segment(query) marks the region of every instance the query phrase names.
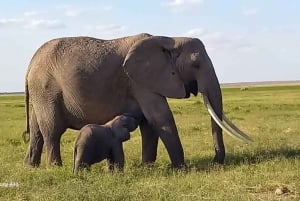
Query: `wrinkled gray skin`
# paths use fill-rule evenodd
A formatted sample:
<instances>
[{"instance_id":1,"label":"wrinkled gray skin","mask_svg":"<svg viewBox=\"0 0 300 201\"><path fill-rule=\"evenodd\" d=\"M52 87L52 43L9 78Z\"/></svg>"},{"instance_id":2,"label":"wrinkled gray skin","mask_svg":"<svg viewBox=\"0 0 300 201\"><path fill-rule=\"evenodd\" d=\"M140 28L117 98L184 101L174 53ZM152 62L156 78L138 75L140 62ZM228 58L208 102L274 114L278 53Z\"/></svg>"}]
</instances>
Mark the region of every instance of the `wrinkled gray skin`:
<instances>
[{"instance_id":1,"label":"wrinkled gray skin","mask_svg":"<svg viewBox=\"0 0 300 201\"><path fill-rule=\"evenodd\" d=\"M124 166L124 154L123 149L122 142L126 141L130 139L130 132L136 129L138 125L138 121L134 118L129 116L122 115L115 117L115 118L104 125L89 124L85 126L81 129L79 134L75 142L74 151L74 165L73 172L75 173L79 170L85 169L90 170L90 166L95 163L99 162L105 159L108 159L109 169L113 170L115 167L122 170Z\"/></svg>"},{"instance_id":2,"label":"wrinkled gray skin","mask_svg":"<svg viewBox=\"0 0 300 201\"><path fill-rule=\"evenodd\" d=\"M199 91L208 97L217 115L222 121L222 97L219 83L212 64L203 44L199 39L193 38L152 36L148 34L140 34L133 36L110 40L103 40L87 37L75 37L55 39L45 43L37 50L30 63L26 78L27 131L29 131L29 109L28 103L29 95L33 106L30 123L30 143L25 159L25 163L34 166L39 166L43 145L46 144L47 162L52 165L62 165L60 150L60 138L67 128L80 129L87 124L103 124L117 115L125 113L142 113L146 119L139 124L142 137L142 162L151 163L156 160L158 140L160 138L164 144L171 160L173 167L180 167L184 165L184 154L172 113L165 97L176 98L188 98L192 92L195 96ZM212 132L216 155L214 161L220 163L224 163L225 151L223 142L222 131L218 125L212 120Z\"/></svg>"}]
</instances>

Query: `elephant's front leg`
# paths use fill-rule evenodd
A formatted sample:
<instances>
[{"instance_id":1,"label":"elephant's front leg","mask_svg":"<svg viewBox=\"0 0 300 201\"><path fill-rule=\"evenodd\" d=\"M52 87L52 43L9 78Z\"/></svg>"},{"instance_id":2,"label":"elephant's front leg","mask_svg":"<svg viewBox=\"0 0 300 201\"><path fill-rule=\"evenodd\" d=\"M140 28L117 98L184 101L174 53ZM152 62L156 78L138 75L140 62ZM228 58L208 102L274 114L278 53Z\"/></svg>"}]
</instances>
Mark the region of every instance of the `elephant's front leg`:
<instances>
[{"instance_id":1,"label":"elephant's front leg","mask_svg":"<svg viewBox=\"0 0 300 201\"><path fill-rule=\"evenodd\" d=\"M148 164L154 163L156 161L157 153L158 140L159 138L158 134L156 133L148 122L147 120L144 121L139 124L142 138L142 162Z\"/></svg>"},{"instance_id":2,"label":"elephant's front leg","mask_svg":"<svg viewBox=\"0 0 300 201\"><path fill-rule=\"evenodd\" d=\"M166 148L170 158L173 167L180 167L184 166L184 154L183 150L173 116L168 104L166 98L157 94L152 93L148 92L140 92L135 94L137 99L144 114L149 124L153 130L152 137L150 137L150 128L142 125L142 129L146 130L142 139L143 148L144 154L146 150L147 159L155 160L156 156L156 152L154 152L154 149L157 149L157 136L159 136L164 144ZM149 140L149 144L147 146L148 141L145 140Z\"/></svg>"}]
</instances>

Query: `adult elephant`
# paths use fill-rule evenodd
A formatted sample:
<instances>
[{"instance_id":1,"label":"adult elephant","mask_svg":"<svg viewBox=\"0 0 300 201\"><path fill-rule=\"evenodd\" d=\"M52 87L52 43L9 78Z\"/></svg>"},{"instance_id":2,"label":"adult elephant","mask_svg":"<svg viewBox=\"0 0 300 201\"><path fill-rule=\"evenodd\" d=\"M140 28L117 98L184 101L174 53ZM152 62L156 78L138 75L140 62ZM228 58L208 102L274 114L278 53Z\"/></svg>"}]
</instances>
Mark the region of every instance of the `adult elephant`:
<instances>
[{"instance_id":1,"label":"adult elephant","mask_svg":"<svg viewBox=\"0 0 300 201\"><path fill-rule=\"evenodd\" d=\"M212 114L215 113L214 120L212 118L212 131L216 155L213 160L219 163L224 163L225 153L221 126L235 134L242 139L249 139L236 128L231 129L234 125L229 126L222 121L222 97L219 83L212 64L203 44L199 39L177 37L173 38L143 34L111 40L104 40L88 37L72 37L55 39L47 42L39 48L31 60L26 77L26 106L27 132L30 132L30 143L25 159L25 163L34 166L39 166L40 162L43 144L46 144L47 164L62 165L60 150L60 138L67 128L78 129L89 123L103 124L117 115L125 113L137 114L142 112L144 119L140 124L142 139L142 162L149 163L156 161L158 140L160 137L166 148L173 166L178 167L184 165L184 154L172 113L165 97L176 98L188 98L192 92L195 96L199 91L203 94ZM29 96L33 107L29 125Z\"/></svg>"}]
</instances>

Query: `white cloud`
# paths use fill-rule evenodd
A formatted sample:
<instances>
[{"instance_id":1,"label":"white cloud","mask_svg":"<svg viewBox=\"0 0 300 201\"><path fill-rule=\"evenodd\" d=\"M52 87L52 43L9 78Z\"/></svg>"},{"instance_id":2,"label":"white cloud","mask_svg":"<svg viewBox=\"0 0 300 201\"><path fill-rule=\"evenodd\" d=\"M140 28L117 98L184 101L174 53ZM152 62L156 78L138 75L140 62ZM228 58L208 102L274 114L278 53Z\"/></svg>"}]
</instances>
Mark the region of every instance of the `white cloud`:
<instances>
[{"instance_id":1,"label":"white cloud","mask_svg":"<svg viewBox=\"0 0 300 201\"><path fill-rule=\"evenodd\" d=\"M23 14L24 17L20 18L4 18L0 19L0 27L9 27L26 28L45 29L55 29L64 28L65 26L66 25L59 20L53 19L38 19L37 16L42 14L49 13L46 11L28 11Z\"/></svg>"},{"instance_id":2,"label":"white cloud","mask_svg":"<svg viewBox=\"0 0 300 201\"><path fill-rule=\"evenodd\" d=\"M108 12L112 10L113 8L112 6L108 5L101 7L89 7L91 6L84 7L80 7L72 5L61 5L63 6L58 6L57 9L62 10L65 16L70 17L77 17L87 13L94 12Z\"/></svg>"},{"instance_id":3,"label":"white cloud","mask_svg":"<svg viewBox=\"0 0 300 201\"><path fill-rule=\"evenodd\" d=\"M81 15L86 12L86 10L78 8L73 8L69 7L71 8L67 8L64 13L66 16L71 17L76 17Z\"/></svg>"},{"instance_id":4,"label":"white cloud","mask_svg":"<svg viewBox=\"0 0 300 201\"><path fill-rule=\"evenodd\" d=\"M265 26L261 28L260 31L262 33L266 33L271 30L270 29L270 28Z\"/></svg>"},{"instance_id":5,"label":"white cloud","mask_svg":"<svg viewBox=\"0 0 300 201\"><path fill-rule=\"evenodd\" d=\"M205 33L204 29L200 28L197 28L189 30L185 33L186 36L191 37L197 37L201 36Z\"/></svg>"},{"instance_id":6,"label":"white cloud","mask_svg":"<svg viewBox=\"0 0 300 201\"><path fill-rule=\"evenodd\" d=\"M199 38L204 44L207 50L213 52L222 50L226 50L242 52L249 52L254 50L255 46L248 42L246 37L240 36L231 36L233 35L228 36L224 33L215 31L215 32L208 31L202 28L194 28L184 33L185 36Z\"/></svg>"},{"instance_id":7,"label":"white cloud","mask_svg":"<svg viewBox=\"0 0 300 201\"><path fill-rule=\"evenodd\" d=\"M7 18L3 18L1 19L0 20L0 27L9 26L14 26L22 24L25 20L22 18L9 18L5 19Z\"/></svg>"},{"instance_id":8,"label":"white cloud","mask_svg":"<svg viewBox=\"0 0 300 201\"><path fill-rule=\"evenodd\" d=\"M23 14L23 17L15 18L4 18L0 19L0 28L26 28L45 29L54 29L65 28L66 26L64 23L59 20L55 19L44 19L40 17L36 16L42 14L49 13L46 11L28 11Z\"/></svg>"},{"instance_id":9,"label":"white cloud","mask_svg":"<svg viewBox=\"0 0 300 201\"><path fill-rule=\"evenodd\" d=\"M167 7L171 8L171 10L176 12L190 9L194 7L203 3L205 1L203 0L171 0L166 3Z\"/></svg>"},{"instance_id":10,"label":"white cloud","mask_svg":"<svg viewBox=\"0 0 300 201\"><path fill-rule=\"evenodd\" d=\"M108 32L116 32L123 31L126 27L122 25L110 24L106 24L108 25L99 25L95 27L96 30Z\"/></svg>"},{"instance_id":11,"label":"white cloud","mask_svg":"<svg viewBox=\"0 0 300 201\"><path fill-rule=\"evenodd\" d=\"M92 36L98 38L106 39L110 39L114 38L121 37L127 34L128 27L123 25L113 24L105 24L101 25L90 25L84 26L80 34L83 35L87 35Z\"/></svg>"},{"instance_id":12,"label":"white cloud","mask_svg":"<svg viewBox=\"0 0 300 201\"><path fill-rule=\"evenodd\" d=\"M39 15L49 13L46 11L28 11L24 13L24 16L27 17L31 17Z\"/></svg>"},{"instance_id":13,"label":"white cloud","mask_svg":"<svg viewBox=\"0 0 300 201\"><path fill-rule=\"evenodd\" d=\"M202 28L195 28L193 29L189 30L183 34L188 37L192 37L199 38L205 45L207 49L212 50L223 48L225 47L223 46L228 46L228 45L230 42L231 41L227 39L222 32L210 32Z\"/></svg>"},{"instance_id":14,"label":"white cloud","mask_svg":"<svg viewBox=\"0 0 300 201\"><path fill-rule=\"evenodd\" d=\"M60 5L56 7L57 10L63 13L63 15L67 16L68 17L76 17L81 15L89 11L89 9L82 7L80 7L72 5Z\"/></svg>"},{"instance_id":15,"label":"white cloud","mask_svg":"<svg viewBox=\"0 0 300 201\"><path fill-rule=\"evenodd\" d=\"M220 32L210 32L212 33L207 32L207 33L203 35L200 39L201 40L204 42L207 49L212 51L221 50L229 48L232 42L231 40L224 35L224 33Z\"/></svg>"},{"instance_id":16,"label":"white cloud","mask_svg":"<svg viewBox=\"0 0 300 201\"><path fill-rule=\"evenodd\" d=\"M203 2L203 0L172 0L167 3L169 5L167 6L174 7L178 7L182 6L191 5L198 4Z\"/></svg>"},{"instance_id":17,"label":"white cloud","mask_svg":"<svg viewBox=\"0 0 300 201\"><path fill-rule=\"evenodd\" d=\"M242 14L246 16L251 16L255 15L259 13L259 9L257 8L243 8L242 10Z\"/></svg>"},{"instance_id":18,"label":"white cloud","mask_svg":"<svg viewBox=\"0 0 300 201\"><path fill-rule=\"evenodd\" d=\"M114 8L111 6L104 6L103 9L105 11L110 11Z\"/></svg>"},{"instance_id":19,"label":"white cloud","mask_svg":"<svg viewBox=\"0 0 300 201\"><path fill-rule=\"evenodd\" d=\"M65 28L66 26L65 24L58 20L50 20L38 19L35 19L31 20L23 26L27 28L42 29L56 29Z\"/></svg>"},{"instance_id":20,"label":"white cloud","mask_svg":"<svg viewBox=\"0 0 300 201\"><path fill-rule=\"evenodd\" d=\"M243 45L241 41L239 45L238 43L236 46L236 50L239 52L250 52L254 50L255 48L255 46L251 44L246 43L244 44Z\"/></svg>"}]
</instances>

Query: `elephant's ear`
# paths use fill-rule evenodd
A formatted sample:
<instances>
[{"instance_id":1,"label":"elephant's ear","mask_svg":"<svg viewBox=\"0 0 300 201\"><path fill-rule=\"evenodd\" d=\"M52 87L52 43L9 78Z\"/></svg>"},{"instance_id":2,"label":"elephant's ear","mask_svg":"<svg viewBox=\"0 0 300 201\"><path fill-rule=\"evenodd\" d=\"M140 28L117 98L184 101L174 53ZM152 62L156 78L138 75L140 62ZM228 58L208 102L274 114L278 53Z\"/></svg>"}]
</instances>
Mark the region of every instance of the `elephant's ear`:
<instances>
[{"instance_id":1,"label":"elephant's ear","mask_svg":"<svg viewBox=\"0 0 300 201\"><path fill-rule=\"evenodd\" d=\"M174 39L166 37L153 36L139 41L132 46L126 56L123 66L125 72L133 82L139 86L144 88L152 92L157 93L163 96L173 98L181 98L185 97L185 91L183 82L180 78L176 68L176 60L179 54L177 50L178 49L174 49Z\"/></svg>"}]
</instances>

